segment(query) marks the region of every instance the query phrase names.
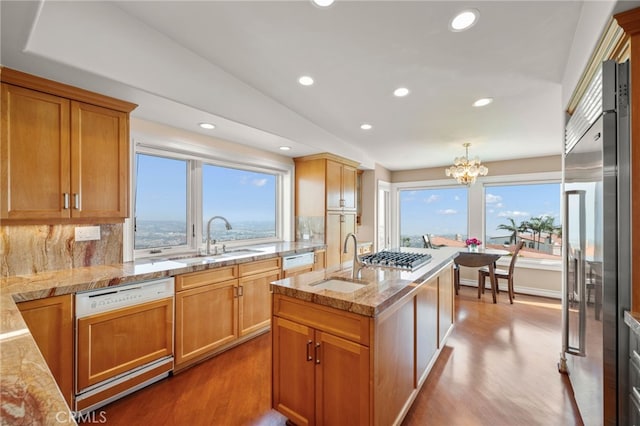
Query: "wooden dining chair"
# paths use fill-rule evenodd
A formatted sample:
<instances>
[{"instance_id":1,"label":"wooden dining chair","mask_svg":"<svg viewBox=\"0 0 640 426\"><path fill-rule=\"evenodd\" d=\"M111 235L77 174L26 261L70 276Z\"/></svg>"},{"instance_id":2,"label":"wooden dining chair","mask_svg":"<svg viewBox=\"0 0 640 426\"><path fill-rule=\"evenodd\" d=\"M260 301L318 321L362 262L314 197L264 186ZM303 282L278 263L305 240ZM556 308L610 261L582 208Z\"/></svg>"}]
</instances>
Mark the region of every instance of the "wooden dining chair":
<instances>
[{"instance_id":1,"label":"wooden dining chair","mask_svg":"<svg viewBox=\"0 0 640 426\"><path fill-rule=\"evenodd\" d=\"M520 241L512 255L512 258L508 270L494 268L494 274L498 283L501 278L507 280L507 288L511 305L515 297L513 279L515 265L519 251L524 246L524 241ZM485 282L486 277L489 276L489 270L486 266L478 269L478 284L481 288L481 289L484 294ZM499 287L497 284L496 290L499 294Z\"/></svg>"}]
</instances>

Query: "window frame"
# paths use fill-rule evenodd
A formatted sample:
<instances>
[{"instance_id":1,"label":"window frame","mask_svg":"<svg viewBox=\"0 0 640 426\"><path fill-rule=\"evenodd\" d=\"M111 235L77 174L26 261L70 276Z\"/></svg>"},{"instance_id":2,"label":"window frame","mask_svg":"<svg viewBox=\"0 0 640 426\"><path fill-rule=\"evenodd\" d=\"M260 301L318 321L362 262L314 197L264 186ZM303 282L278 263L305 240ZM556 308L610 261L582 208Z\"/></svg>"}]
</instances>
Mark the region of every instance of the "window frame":
<instances>
[{"instance_id":1,"label":"window frame","mask_svg":"<svg viewBox=\"0 0 640 426\"><path fill-rule=\"evenodd\" d=\"M546 172L489 176L478 178L474 184L468 187L467 206L467 225L468 235L475 236L483 241L486 240L486 189L495 186L556 183L560 184L560 210L561 218L563 217L564 207L562 197L562 171ZM400 241L400 207L399 190L442 189L461 187L450 178L440 180L427 180L391 183L391 203L392 207L391 234L392 247L399 247ZM562 260L536 259L518 259L518 267L549 270L561 270ZM504 266L509 264L509 259L502 259L498 261L498 265ZM473 208L474 214L469 214Z\"/></svg>"},{"instance_id":2,"label":"window frame","mask_svg":"<svg viewBox=\"0 0 640 426\"><path fill-rule=\"evenodd\" d=\"M391 236L391 247L400 247L400 191L411 190L455 189L460 187L460 185L452 182L452 180L449 179L445 180L435 180L391 183L391 203L392 207ZM467 188L467 229L469 234L471 232L469 226L469 217L470 197L469 188Z\"/></svg>"},{"instance_id":3,"label":"window frame","mask_svg":"<svg viewBox=\"0 0 640 426\"><path fill-rule=\"evenodd\" d=\"M206 245L200 242L200 238L203 234L202 168L204 164L276 175L275 193L276 201L276 237L247 240L237 240L225 242L228 247L290 241L293 234L292 225L293 209L293 189L293 164L287 164L248 155L242 155L243 161L237 161L239 154L213 148L159 140L149 142L134 139L131 152L130 207L130 217L125 220L123 232L124 261L157 257L167 257L199 253ZM162 249L160 253L150 253L150 249L134 249L135 237L134 229L135 209L137 153L187 161L187 245Z\"/></svg>"}]
</instances>

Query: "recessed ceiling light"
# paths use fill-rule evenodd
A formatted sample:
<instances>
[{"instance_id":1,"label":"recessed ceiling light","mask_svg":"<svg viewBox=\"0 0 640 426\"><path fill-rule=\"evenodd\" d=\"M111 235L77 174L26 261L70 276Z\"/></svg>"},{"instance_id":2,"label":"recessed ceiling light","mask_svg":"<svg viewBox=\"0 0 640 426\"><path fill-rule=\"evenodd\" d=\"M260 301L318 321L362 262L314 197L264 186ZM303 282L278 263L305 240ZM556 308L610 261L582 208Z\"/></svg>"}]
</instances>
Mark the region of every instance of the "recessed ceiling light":
<instances>
[{"instance_id":1,"label":"recessed ceiling light","mask_svg":"<svg viewBox=\"0 0 640 426\"><path fill-rule=\"evenodd\" d=\"M317 6L322 7L327 7L333 4L334 2L334 0L312 0L312 3Z\"/></svg>"},{"instance_id":2,"label":"recessed ceiling light","mask_svg":"<svg viewBox=\"0 0 640 426\"><path fill-rule=\"evenodd\" d=\"M314 81L312 77L308 76L301 76L298 80L299 84L300 84L304 86L308 86L313 85Z\"/></svg>"},{"instance_id":3,"label":"recessed ceiling light","mask_svg":"<svg viewBox=\"0 0 640 426\"><path fill-rule=\"evenodd\" d=\"M393 93L395 97L403 97L409 94L409 90L407 88L401 87L396 89L395 89Z\"/></svg>"},{"instance_id":4,"label":"recessed ceiling light","mask_svg":"<svg viewBox=\"0 0 640 426\"><path fill-rule=\"evenodd\" d=\"M279 149L283 151L288 151L292 148L288 146L280 146Z\"/></svg>"},{"instance_id":5,"label":"recessed ceiling light","mask_svg":"<svg viewBox=\"0 0 640 426\"><path fill-rule=\"evenodd\" d=\"M203 122L199 123L199 125L201 128L210 130L211 129L215 129L215 125L214 125L210 123Z\"/></svg>"},{"instance_id":6,"label":"recessed ceiling light","mask_svg":"<svg viewBox=\"0 0 640 426\"><path fill-rule=\"evenodd\" d=\"M476 100L473 104L474 107L480 107L488 105L493 102L493 98L483 98Z\"/></svg>"},{"instance_id":7,"label":"recessed ceiling light","mask_svg":"<svg viewBox=\"0 0 640 426\"><path fill-rule=\"evenodd\" d=\"M478 10L474 9L469 9L463 11L459 13L451 20L450 25L450 30L456 32L460 32L468 29L474 25L477 21L479 16Z\"/></svg>"},{"instance_id":8,"label":"recessed ceiling light","mask_svg":"<svg viewBox=\"0 0 640 426\"><path fill-rule=\"evenodd\" d=\"M364 124L361 124L360 128L363 130L368 130L372 129L372 125L367 123L362 123Z\"/></svg>"}]
</instances>

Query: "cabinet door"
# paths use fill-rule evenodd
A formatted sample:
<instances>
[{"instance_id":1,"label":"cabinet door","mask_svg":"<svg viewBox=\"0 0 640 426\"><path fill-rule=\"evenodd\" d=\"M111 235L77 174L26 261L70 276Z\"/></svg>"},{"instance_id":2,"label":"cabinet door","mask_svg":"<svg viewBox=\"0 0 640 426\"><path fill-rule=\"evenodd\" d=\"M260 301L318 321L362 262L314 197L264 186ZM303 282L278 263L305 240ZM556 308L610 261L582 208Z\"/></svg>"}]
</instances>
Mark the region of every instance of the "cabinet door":
<instances>
[{"instance_id":1,"label":"cabinet door","mask_svg":"<svg viewBox=\"0 0 640 426\"><path fill-rule=\"evenodd\" d=\"M333 335L316 330L314 352L316 367L315 399L316 403L316 424L321 425L369 425L370 391L369 348Z\"/></svg>"},{"instance_id":2,"label":"cabinet door","mask_svg":"<svg viewBox=\"0 0 640 426\"><path fill-rule=\"evenodd\" d=\"M73 304L71 295L65 295L19 303L18 306L26 323L50 369L67 403L71 406L73 397Z\"/></svg>"},{"instance_id":3,"label":"cabinet door","mask_svg":"<svg viewBox=\"0 0 640 426\"><path fill-rule=\"evenodd\" d=\"M355 211L357 206L357 169L348 165L344 165L342 169L342 191L343 207L350 210Z\"/></svg>"},{"instance_id":4,"label":"cabinet door","mask_svg":"<svg viewBox=\"0 0 640 426\"><path fill-rule=\"evenodd\" d=\"M316 250L314 253L314 259L313 270L320 270L325 268L325 259L326 251L324 250Z\"/></svg>"},{"instance_id":5,"label":"cabinet door","mask_svg":"<svg viewBox=\"0 0 640 426\"><path fill-rule=\"evenodd\" d=\"M340 241L340 245L339 250L341 257L341 262L351 261L353 260L354 252L358 248L354 248L352 242L350 241L347 248L348 252L346 253L343 252L344 242L348 234L356 232L356 213L344 213L341 220Z\"/></svg>"},{"instance_id":6,"label":"cabinet door","mask_svg":"<svg viewBox=\"0 0 640 426\"><path fill-rule=\"evenodd\" d=\"M325 256L326 268L338 266L341 262L343 245L344 239L342 239L341 228L341 220L344 220L342 213L332 212L328 212L326 216L327 218L325 226L326 258Z\"/></svg>"},{"instance_id":7,"label":"cabinet door","mask_svg":"<svg viewBox=\"0 0 640 426\"><path fill-rule=\"evenodd\" d=\"M73 101L71 105L71 117L72 129L71 133L72 149L71 163L72 167L71 177L72 181L72 216L80 218L124 218L128 216L129 168L128 114L92 105Z\"/></svg>"},{"instance_id":8,"label":"cabinet door","mask_svg":"<svg viewBox=\"0 0 640 426\"><path fill-rule=\"evenodd\" d=\"M77 319L77 387L78 391L132 369L172 354L173 350L173 298L168 298Z\"/></svg>"},{"instance_id":9,"label":"cabinet door","mask_svg":"<svg viewBox=\"0 0 640 426\"><path fill-rule=\"evenodd\" d=\"M176 348L175 359L176 365L182 365L190 361L195 361L219 347L235 340L238 336L238 280L232 280L182 291L176 293L175 301L176 315Z\"/></svg>"},{"instance_id":10,"label":"cabinet door","mask_svg":"<svg viewBox=\"0 0 640 426\"><path fill-rule=\"evenodd\" d=\"M350 213L328 212L325 228L326 252L325 263L326 261L326 268L337 266L344 262L349 261L353 259L353 252L354 248L352 243L350 242L347 248L348 252L343 254L344 242L348 233L355 233L355 229L356 213Z\"/></svg>"},{"instance_id":11,"label":"cabinet door","mask_svg":"<svg viewBox=\"0 0 640 426\"><path fill-rule=\"evenodd\" d=\"M425 283L416 295L415 301L416 329L416 369L415 386L418 387L426 378L426 371L438 347L438 278L434 277L429 282Z\"/></svg>"},{"instance_id":12,"label":"cabinet door","mask_svg":"<svg viewBox=\"0 0 640 426\"><path fill-rule=\"evenodd\" d=\"M342 174L343 164L334 161L328 160L326 162L326 189L327 209L342 209L343 205L342 194Z\"/></svg>"},{"instance_id":13,"label":"cabinet door","mask_svg":"<svg viewBox=\"0 0 640 426\"><path fill-rule=\"evenodd\" d=\"M288 418L293 423L300 426L315 424L314 387L315 382L314 373L315 362L313 345L314 339L314 332L312 328L278 317L273 317L272 330L272 377L273 407Z\"/></svg>"},{"instance_id":14,"label":"cabinet door","mask_svg":"<svg viewBox=\"0 0 640 426\"><path fill-rule=\"evenodd\" d=\"M242 336L269 327L271 318L271 297L270 282L280 279L280 274L279 270L275 270L241 278L239 282L240 286L239 309L239 335Z\"/></svg>"},{"instance_id":15,"label":"cabinet door","mask_svg":"<svg viewBox=\"0 0 640 426\"><path fill-rule=\"evenodd\" d=\"M0 219L36 219L65 218L69 217L69 209L65 207L65 198L70 194L70 170L69 101L62 98L2 83L1 88L1 115L2 122L0 140Z\"/></svg>"},{"instance_id":16,"label":"cabinet door","mask_svg":"<svg viewBox=\"0 0 640 426\"><path fill-rule=\"evenodd\" d=\"M439 298L438 308L439 312L439 346L441 347L446 336L453 323L453 317L454 313L453 306L454 300L453 279L452 267L450 266L442 271L438 276Z\"/></svg>"}]
</instances>

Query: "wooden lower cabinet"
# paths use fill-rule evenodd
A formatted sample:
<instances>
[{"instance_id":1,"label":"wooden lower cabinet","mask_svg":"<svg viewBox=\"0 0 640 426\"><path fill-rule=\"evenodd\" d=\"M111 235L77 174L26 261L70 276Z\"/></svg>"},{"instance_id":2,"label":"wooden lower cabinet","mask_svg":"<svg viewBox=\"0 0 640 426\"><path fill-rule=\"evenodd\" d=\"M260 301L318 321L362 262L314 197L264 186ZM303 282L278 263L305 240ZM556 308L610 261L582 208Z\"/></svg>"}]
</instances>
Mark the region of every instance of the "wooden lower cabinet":
<instances>
[{"instance_id":1,"label":"wooden lower cabinet","mask_svg":"<svg viewBox=\"0 0 640 426\"><path fill-rule=\"evenodd\" d=\"M271 319L271 298L270 283L280 279L280 269L274 270L246 276L240 278L239 283L239 335L244 336L269 327Z\"/></svg>"},{"instance_id":2,"label":"wooden lower cabinet","mask_svg":"<svg viewBox=\"0 0 640 426\"><path fill-rule=\"evenodd\" d=\"M175 333L176 337L175 360L175 371L179 371L269 329L271 320L271 298L270 283L281 278L280 265L281 259L273 258L185 274L176 276L176 312Z\"/></svg>"},{"instance_id":3,"label":"wooden lower cabinet","mask_svg":"<svg viewBox=\"0 0 640 426\"><path fill-rule=\"evenodd\" d=\"M273 323L273 379L274 407L297 425L326 425L347 424L352 425L369 424L370 410L369 396L370 384L369 362L370 358L369 348L357 343L308 326L281 318L275 317Z\"/></svg>"},{"instance_id":4,"label":"wooden lower cabinet","mask_svg":"<svg viewBox=\"0 0 640 426\"><path fill-rule=\"evenodd\" d=\"M176 317L176 339L175 362L176 366L182 365L191 360L196 360L219 347L229 343L238 337L238 300L237 296L238 280L231 280L207 285L176 293L175 301Z\"/></svg>"},{"instance_id":5,"label":"wooden lower cabinet","mask_svg":"<svg viewBox=\"0 0 640 426\"><path fill-rule=\"evenodd\" d=\"M424 382L440 352L452 326L453 298L452 263L449 263L427 280L416 286L416 290L406 295L375 317L364 316L275 293L273 297L272 346L273 407L297 425L334 425L338 424L387 426L401 423Z\"/></svg>"},{"instance_id":6,"label":"wooden lower cabinet","mask_svg":"<svg viewBox=\"0 0 640 426\"><path fill-rule=\"evenodd\" d=\"M71 406L73 399L73 359L73 300L72 295L63 295L37 300L18 303L18 307L45 360L55 379L67 403Z\"/></svg>"}]
</instances>

